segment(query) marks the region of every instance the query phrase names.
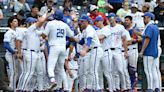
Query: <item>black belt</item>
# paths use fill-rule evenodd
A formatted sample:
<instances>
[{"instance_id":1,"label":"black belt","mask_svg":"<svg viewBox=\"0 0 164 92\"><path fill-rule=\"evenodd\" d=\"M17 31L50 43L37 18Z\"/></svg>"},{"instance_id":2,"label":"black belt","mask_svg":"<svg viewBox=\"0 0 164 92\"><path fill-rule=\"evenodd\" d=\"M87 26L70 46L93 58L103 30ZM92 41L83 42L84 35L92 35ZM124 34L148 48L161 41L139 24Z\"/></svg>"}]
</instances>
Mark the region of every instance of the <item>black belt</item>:
<instances>
[{"instance_id":1,"label":"black belt","mask_svg":"<svg viewBox=\"0 0 164 92\"><path fill-rule=\"evenodd\" d=\"M130 49L130 48L127 50L131 50L136 49L138 48L134 48Z\"/></svg>"},{"instance_id":2,"label":"black belt","mask_svg":"<svg viewBox=\"0 0 164 92\"><path fill-rule=\"evenodd\" d=\"M93 48L88 50L89 53L92 49L97 49L99 47L93 47Z\"/></svg>"},{"instance_id":3,"label":"black belt","mask_svg":"<svg viewBox=\"0 0 164 92\"><path fill-rule=\"evenodd\" d=\"M105 52L109 50L107 49L106 49Z\"/></svg>"},{"instance_id":4,"label":"black belt","mask_svg":"<svg viewBox=\"0 0 164 92\"><path fill-rule=\"evenodd\" d=\"M69 69L71 70L78 71L78 69Z\"/></svg>"},{"instance_id":5,"label":"black belt","mask_svg":"<svg viewBox=\"0 0 164 92\"><path fill-rule=\"evenodd\" d=\"M109 48L112 50L116 50L121 48Z\"/></svg>"},{"instance_id":6,"label":"black belt","mask_svg":"<svg viewBox=\"0 0 164 92\"><path fill-rule=\"evenodd\" d=\"M122 52L125 52L125 50L122 50ZM129 51L129 49L126 50Z\"/></svg>"},{"instance_id":7,"label":"black belt","mask_svg":"<svg viewBox=\"0 0 164 92\"><path fill-rule=\"evenodd\" d=\"M43 50L40 51L27 49L23 49L23 50L35 52L40 53L38 52L43 52Z\"/></svg>"}]
</instances>

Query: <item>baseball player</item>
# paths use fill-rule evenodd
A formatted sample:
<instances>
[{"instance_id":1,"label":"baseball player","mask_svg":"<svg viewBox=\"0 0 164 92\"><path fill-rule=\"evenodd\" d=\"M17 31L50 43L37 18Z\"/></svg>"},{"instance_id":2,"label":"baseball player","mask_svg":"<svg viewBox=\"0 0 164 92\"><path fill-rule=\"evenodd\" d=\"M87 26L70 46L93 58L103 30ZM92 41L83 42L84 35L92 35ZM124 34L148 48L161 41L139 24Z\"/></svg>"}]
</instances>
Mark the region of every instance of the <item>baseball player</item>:
<instances>
[{"instance_id":1,"label":"baseball player","mask_svg":"<svg viewBox=\"0 0 164 92\"><path fill-rule=\"evenodd\" d=\"M105 75L106 78L108 83L108 90L112 92L113 90L113 85L112 87L113 83L112 70L112 64L110 63L112 63L111 59L112 61L111 55L110 44L109 39L109 35L111 35L110 30L109 28L104 26L103 23L104 19L100 16L98 16L97 18L96 16L95 22L96 26L100 28L100 30L97 30L97 31L99 38L100 41L104 52L104 54L101 61L100 62L100 66L98 67L100 67L99 71L100 69L102 73L103 74L99 73L100 78L99 76L100 84L100 88L103 89L104 89L103 75Z\"/></svg>"},{"instance_id":2,"label":"baseball player","mask_svg":"<svg viewBox=\"0 0 164 92\"><path fill-rule=\"evenodd\" d=\"M129 72L131 79L131 86L132 90L136 90L135 87L136 89L137 79L137 68L138 54L138 43L140 40L136 33L136 30L138 33L139 29L138 29L134 26L133 25L133 21L132 23L133 18L130 16L126 16L125 19L125 26L126 30L128 30L132 39L131 42L131 43L128 47L129 51L128 64Z\"/></svg>"},{"instance_id":3,"label":"baseball player","mask_svg":"<svg viewBox=\"0 0 164 92\"><path fill-rule=\"evenodd\" d=\"M46 82L49 82L45 79L47 78L46 73L47 75L46 70L46 63L45 54L44 54L46 46L45 47L46 43L45 45L45 41L41 36L40 39L40 46L39 59L40 59L38 63L37 64L38 68L39 67L41 68L37 69L36 74L35 72L36 81L35 85L36 83L35 87L37 91L43 91L47 90L47 86L48 86ZM41 34L44 30L44 29L42 26L41 29L38 30L38 34Z\"/></svg>"},{"instance_id":4,"label":"baseball player","mask_svg":"<svg viewBox=\"0 0 164 92\"><path fill-rule=\"evenodd\" d=\"M88 62L89 67L87 77L87 89L84 91L90 91L94 90L96 91L100 90L99 82L98 73L98 68L100 60L101 56L102 58L103 52L103 51L101 47L100 47L101 45L98 38L97 34L93 27L89 24L90 18L86 15L82 15L80 19L80 21L81 25L84 29L82 33L84 39L83 48L81 52L80 51L80 55L83 57L88 53L90 54ZM75 41L79 43L83 40L76 39L74 38Z\"/></svg>"},{"instance_id":5,"label":"baseball player","mask_svg":"<svg viewBox=\"0 0 164 92\"><path fill-rule=\"evenodd\" d=\"M24 60L25 60L23 56L25 55L25 51L22 49L27 47L25 47L26 45L25 41L26 43L24 36L25 38L25 34L27 30L27 28L23 27L20 28L17 28L16 44L16 49L18 50L17 57L19 61L21 69L21 74L20 74L18 83L17 88L18 91L23 90L22 85L22 84L24 80L23 81L26 71L26 64Z\"/></svg>"},{"instance_id":6,"label":"baseball player","mask_svg":"<svg viewBox=\"0 0 164 92\"><path fill-rule=\"evenodd\" d=\"M125 50L126 49L122 48L122 52L123 66L123 70L125 75L126 89L127 91L131 89L131 83L129 74L128 69L128 62L129 55L128 57L128 58L125 58L124 55ZM127 45L130 44L131 44L131 38L129 32L126 30L124 30L124 31L126 35ZM128 48L128 56L129 54L129 52L130 52Z\"/></svg>"},{"instance_id":7,"label":"baseball player","mask_svg":"<svg viewBox=\"0 0 164 92\"><path fill-rule=\"evenodd\" d=\"M65 56L66 48L66 36L70 37L73 36L73 32L69 27L68 25L61 21L63 17L63 15L62 11L58 10L57 9L54 15L55 20L48 22L46 26L45 30L42 35L44 39L47 35L48 37L48 41L50 48L50 50L48 60L48 74L50 78L50 85L48 89L51 90L55 87L57 83L56 83L54 71L57 61L59 63L58 66L60 69L60 71L62 79L66 79L66 76L64 68L64 64L66 55ZM68 90L67 88L64 90Z\"/></svg>"},{"instance_id":8,"label":"baseball player","mask_svg":"<svg viewBox=\"0 0 164 92\"><path fill-rule=\"evenodd\" d=\"M143 56L143 60L145 75L146 73L147 83L147 91L149 92L153 92L154 85L153 80L155 80L155 77L159 75L157 75L157 70L154 68L156 68L156 64L153 63L156 63L155 60L158 56L158 43L159 31L158 27L150 21L154 19L154 15L152 13L148 12L145 12L143 18L144 16L144 22L146 26L146 27L143 31L142 37L143 39L142 43L143 43L141 51L139 54L139 56ZM156 92L160 92L160 87L158 87L157 89L156 87ZM159 82L158 84L160 84Z\"/></svg>"},{"instance_id":9,"label":"baseball player","mask_svg":"<svg viewBox=\"0 0 164 92\"><path fill-rule=\"evenodd\" d=\"M37 19L29 17L29 18L26 19L27 22L33 21L27 30L26 33L25 37L26 41L26 48L24 48L26 54L25 55L25 60L27 68L26 75L25 73L24 81L22 85L24 91L33 91L33 88L29 88L30 84L31 85L30 83L35 71L38 70L39 70L40 66L39 68L37 65L39 61L40 55L39 56L40 50L40 41L39 34L37 32L37 28L41 27L45 21L46 19L46 17L40 17L37 22ZM41 82L43 81L39 81L37 82Z\"/></svg>"},{"instance_id":10,"label":"baseball player","mask_svg":"<svg viewBox=\"0 0 164 92\"><path fill-rule=\"evenodd\" d=\"M126 59L128 55L127 48L127 44L125 32L124 30L126 29L121 25L116 23L116 15L114 13L110 13L108 16L110 23L110 25L108 26L111 31L110 39L109 37L111 43L110 48L112 52L112 58L113 72L114 80L116 84L114 85L112 86L114 86L114 90L120 90L120 84L121 82L121 91L125 90L126 89L125 76L123 69L123 62L121 50L123 44L124 50L125 48L124 56ZM120 82L119 81L120 78Z\"/></svg>"},{"instance_id":11,"label":"baseball player","mask_svg":"<svg viewBox=\"0 0 164 92\"><path fill-rule=\"evenodd\" d=\"M87 85L86 81L87 83L87 78L88 70L87 61L89 57L89 53L86 53L88 54L83 57L79 56L79 54L83 47L81 46L83 45L77 44L76 45L76 56L78 59L78 67L79 65L78 70L78 74L79 84L80 92L83 92L85 88L86 90L87 86L86 83ZM81 31L79 34L75 36L77 38L81 40L82 38L82 36ZM82 30L84 29L80 27L80 25L79 23L80 30Z\"/></svg>"},{"instance_id":12,"label":"baseball player","mask_svg":"<svg viewBox=\"0 0 164 92\"><path fill-rule=\"evenodd\" d=\"M18 20L14 17L10 17L8 21L8 27L10 27L10 28L4 35L4 40L3 38L4 46L5 50L6 48L6 52L5 57L8 63L8 67L7 71L8 69L9 83L10 81L9 87L11 87L13 91L14 90L16 89L16 83L18 75L18 68L17 64L18 66L18 61L16 59L16 54L17 52L15 48L16 34L16 28L18 25Z\"/></svg>"}]
</instances>

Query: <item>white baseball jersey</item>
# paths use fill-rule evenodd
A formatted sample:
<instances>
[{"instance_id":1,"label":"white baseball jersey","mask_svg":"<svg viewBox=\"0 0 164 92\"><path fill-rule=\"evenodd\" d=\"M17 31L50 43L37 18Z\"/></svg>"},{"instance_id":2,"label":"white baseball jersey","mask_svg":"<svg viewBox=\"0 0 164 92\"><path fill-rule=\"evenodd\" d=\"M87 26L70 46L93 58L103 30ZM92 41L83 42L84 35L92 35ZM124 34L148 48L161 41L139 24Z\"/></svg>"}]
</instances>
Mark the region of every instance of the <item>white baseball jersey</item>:
<instances>
[{"instance_id":1,"label":"white baseball jersey","mask_svg":"<svg viewBox=\"0 0 164 92\"><path fill-rule=\"evenodd\" d=\"M126 29L125 31L126 39L127 41L131 41L131 37L128 31ZM121 49L124 50L124 47Z\"/></svg>"},{"instance_id":2,"label":"white baseball jersey","mask_svg":"<svg viewBox=\"0 0 164 92\"><path fill-rule=\"evenodd\" d=\"M119 24L115 24L117 25L113 27L109 26L108 26L111 31L111 34L109 39L111 43L110 48L122 48L122 37L125 36L126 36L125 30L127 29L123 28L125 27Z\"/></svg>"},{"instance_id":3,"label":"white baseball jersey","mask_svg":"<svg viewBox=\"0 0 164 92\"><path fill-rule=\"evenodd\" d=\"M26 40L26 49L35 50L39 51L40 49L39 50L40 46L40 39L38 34L36 30L37 30L37 28L35 24L34 24L30 26L27 30L25 38Z\"/></svg>"},{"instance_id":4,"label":"white baseball jersey","mask_svg":"<svg viewBox=\"0 0 164 92\"><path fill-rule=\"evenodd\" d=\"M100 35L104 35L106 37L103 42L104 43L101 43L103 50L109 49L110 47L110 41L109 43L110 39L109 41L109 35L111 35L111 30L107 27L103 27L102 29L98 30L97 29L97 34Z\"/></svg>"},{"instance_id":5,"label":"white baseball jersey","mask_svg":"<svg viewBox=\"0 0 164 92\"><path fill-rule=\"evenodd\" d=\"M15 49L15 45L16 35L16 31L11 29L9 29L4 35L3 43L4 42L9 42L9 44L13 50ZM8 50L7 51L8 53Z\"/></svg>"},{"instance_id":6,"label":"white baseball jersey","mask_svg":"<svg viewBox=\"0 0 164 92\"><path fill-rule=\"evenodd\" d=\"M82 33L83 35L84 40L85 38L85 42L87 42L87 38L90 37L92 38L92 42L90 47L89 48L97 47L101 46L97 33L94 28L90 25L89 24L85 30L84 29Z\"/></svg>"},{"instance_id":7,"label":"white baseball jersey","mask_svg":"<svg viewBox=\"0 0 164 92\"><path fill-rule=\"evenodd\" d=\"M26 48L26 41L25 37L27 29L28 28L17 28L16 31L17 29L16 34L17 32L16 39L17 40L23 41L22 42L22 47L20 48Z\"/></svg>"},{"instance_id":8,"label":"white baseball jersey","mask_svg":"<svg viewBox=\"0 0 164 92\"><path fill-rule=\"evenodd\" d=\"M45 31L43 33L48 36L49 40L48 38L48 42L50 46L55 45L66 45L66 36L70 36L69 37L73 36L74 33L73 32L67 24L61 21L55 20L48 22L46 26ZM55 27L54 25L55 23ZM62 29L61 27L62 25Z\"/></svg>"}]
</instances>

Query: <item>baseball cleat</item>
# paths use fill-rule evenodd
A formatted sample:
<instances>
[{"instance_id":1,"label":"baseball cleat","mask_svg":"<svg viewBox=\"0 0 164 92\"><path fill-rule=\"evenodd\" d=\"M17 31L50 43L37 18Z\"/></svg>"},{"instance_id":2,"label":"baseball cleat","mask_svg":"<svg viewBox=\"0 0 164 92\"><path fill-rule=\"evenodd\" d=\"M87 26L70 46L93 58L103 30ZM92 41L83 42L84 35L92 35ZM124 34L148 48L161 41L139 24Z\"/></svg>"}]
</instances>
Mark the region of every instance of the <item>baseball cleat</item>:
<instances>
[{"instance_id":1,"label":"baseball cleat","mask_svg":"<svg viewBox=\"0 0 164 92\"><path fill-rule=\"evenodd\" d=\"M51 82L48 88L48 91L52 91L54 87L58 86L57 85L57 83L55 82Z\"/></svg>"}]
</instances>

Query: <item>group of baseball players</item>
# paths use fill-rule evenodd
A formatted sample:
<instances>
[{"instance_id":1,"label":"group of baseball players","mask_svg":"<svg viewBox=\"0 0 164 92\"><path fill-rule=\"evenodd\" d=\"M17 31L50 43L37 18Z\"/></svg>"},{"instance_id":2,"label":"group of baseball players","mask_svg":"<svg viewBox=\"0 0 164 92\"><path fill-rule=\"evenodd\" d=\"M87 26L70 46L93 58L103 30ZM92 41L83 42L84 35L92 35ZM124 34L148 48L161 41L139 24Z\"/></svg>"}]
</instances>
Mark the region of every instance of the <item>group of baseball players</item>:
<instances>
[{"instance_id":1,"label":"group of baseball players","mask_svg":"<svg viewBox=\"0 0 164 92\"><path fill-rule=\"evenodd\" d=\"M109 25L104 25L104 20L101 15L97 16L93 22L88 15L84 14L80 16L77 27L75 32L71 29L69 25L63 22L63 12L58 10L45 14L37 19L30 17L25 20L24 26L18 26L18 21L16 17L11 17L8 21L8 26L10 29L5 33L4 38L4 46L6 49L6 53L5 57L8 62L7 70L10 84L9 85L14 91L23 92L28 92L37 91L42 92L46 91L53 92L72 92L72 89L75 79L78 79L79 88L79 92L102 92L106 89L110 92L132 92L136 91L137 79L137 64L138 56L143 56L144 64L144 68L148 84L148 92L154 92L152 91L161 92L161 80L159 68L159 57L161 52L159 35L159 31L157 26L153 22L154 16L151 12L146 12L143 17L146 28L142 31L135 26L132 21L133 20L132 16L126 16L124 26L122 24L118 23L116 14L110 12L107 16L109 21ZM138 53L138 42L142 41L143 45L140 53ZM50 15L55 19L47 21ZM107 82L107 89L103 85ZM106 81L103 80L105 76Z\"/></svg>"}]
</instances>

